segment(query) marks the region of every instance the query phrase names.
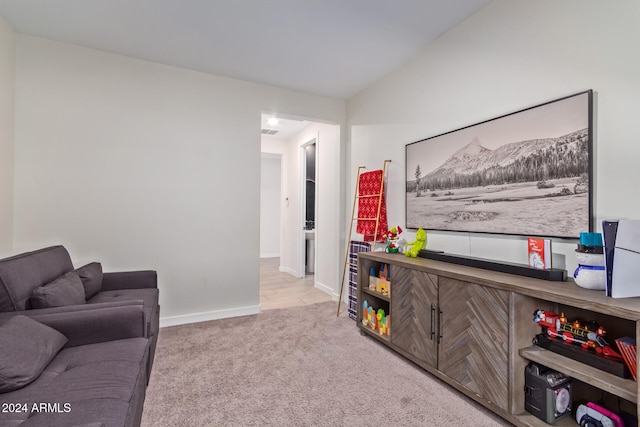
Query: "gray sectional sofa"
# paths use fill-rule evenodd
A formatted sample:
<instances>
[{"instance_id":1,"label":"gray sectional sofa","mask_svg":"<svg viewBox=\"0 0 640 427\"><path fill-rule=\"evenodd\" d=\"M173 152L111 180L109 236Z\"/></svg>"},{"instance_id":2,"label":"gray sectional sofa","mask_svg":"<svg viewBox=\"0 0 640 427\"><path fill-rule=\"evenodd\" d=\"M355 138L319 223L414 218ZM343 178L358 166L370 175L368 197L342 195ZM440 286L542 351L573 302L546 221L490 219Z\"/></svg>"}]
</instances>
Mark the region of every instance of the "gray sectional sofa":
<instances>
[{"instance_id":1,"label":"gray sectional sofa","mask_svg":"<svg viewBox=\"0 0 640 427\"><path fill-rule=\"evenodd\" d=\"M91 263L75 269L66 248L54 246L0 260L0 407L0 426L136 426L140 423L146 388L153 362L159 326L159 311L156 271L103 273L100 263Z\"/></svg>"}]
</instances>

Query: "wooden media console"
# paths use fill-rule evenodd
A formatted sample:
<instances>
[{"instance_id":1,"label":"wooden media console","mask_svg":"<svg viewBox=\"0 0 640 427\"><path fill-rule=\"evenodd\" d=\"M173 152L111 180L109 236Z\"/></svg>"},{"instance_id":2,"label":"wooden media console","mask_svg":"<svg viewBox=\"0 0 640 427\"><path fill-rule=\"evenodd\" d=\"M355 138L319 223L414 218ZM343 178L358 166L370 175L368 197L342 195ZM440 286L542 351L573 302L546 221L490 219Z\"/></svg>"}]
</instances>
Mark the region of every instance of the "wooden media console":
<instances>
[{"instance_id":1,"label":"wooden media console","mask_svg":"<svg viewBox=\"0 0 640 427\"><path fill-rule=\"evenodd\" d=\"M373 253L358 254L358 300L357 325L361 332L372 337L515 425L522 426L545 426L549 425L525 411L525 368L531 360L565 374L573 379L573 403L583 400L601 401L614 410L623 410L637 416L638 383L631 379L625 379L532 344L533 338L542 331L532 318L536 309L565 313L568 318L594 320L607 328L610 343L617 337L632 336L640 343L640 298L611 299L602 292L580 288L572 282L549 281L422 258L408 258L401 254ZM364 299L375 310L382 308L389 317L389 333L383 335L362 323ZM369 274L372 267L376 273L383 264L390 265L389 296L369 289ZM576 426L575 416L571 415L556 421L555 426Z\"/></svg>"}]
</instances>

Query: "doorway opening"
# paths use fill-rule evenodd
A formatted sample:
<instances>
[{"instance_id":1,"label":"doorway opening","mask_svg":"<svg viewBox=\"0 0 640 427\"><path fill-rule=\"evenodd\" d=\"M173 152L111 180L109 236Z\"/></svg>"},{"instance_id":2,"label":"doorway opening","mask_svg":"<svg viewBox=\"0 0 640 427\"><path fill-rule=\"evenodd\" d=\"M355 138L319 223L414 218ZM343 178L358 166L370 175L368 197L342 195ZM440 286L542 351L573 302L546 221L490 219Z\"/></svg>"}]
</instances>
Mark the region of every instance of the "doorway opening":
<instances>
[{"instance_id":1,"label":"doorway opening","mask_svg":"<svg viewBox=\"0 0 640 427\"><path fill-rule=\"evenodd\" d=\"M261 267L261 306L263 284L270 282L269 294L278 293L283 300L296 300L298 305L308 302L334 298L338 273L335 250L339 243L341 193L340 188L340 127L336 124L313 121L279 113L262 113L261 151L263 157L276 155L280 157L281 178L279 198L280 220L268 233L261 230L261 236L276 232L280 238L279 252L269 260L270 266L263 277ZM297 281L285 290L279 286L292 280ZM313 298L302 289L308 287L318 296ZM261 202L261 218L270 214L262 210L267 205ZM266 263L266 257L261 256L261 266ZM278 278L266 280L267 275ZM261 227L267 226L261 220Z\"/></svg>"},{"instance_id":2,"label":"doorway opening","mask_svg":"<svg viewBox=\"0 0 640 427\"><path fill-rule=\"evenodd\" d=\"M263 310L296 306L332 301L332 293L318 286L316 268L319 253L316 249L318 240L316 230L319 194L317 190L319 177L318 160L320 153L320 137L324 125L315 122L281 118L279 123L270 124L264 113L261 143L262 159L261 165L260 236L260 305ZM278 215L279 221L273 221Z\"/></svg>"}]
</instances>

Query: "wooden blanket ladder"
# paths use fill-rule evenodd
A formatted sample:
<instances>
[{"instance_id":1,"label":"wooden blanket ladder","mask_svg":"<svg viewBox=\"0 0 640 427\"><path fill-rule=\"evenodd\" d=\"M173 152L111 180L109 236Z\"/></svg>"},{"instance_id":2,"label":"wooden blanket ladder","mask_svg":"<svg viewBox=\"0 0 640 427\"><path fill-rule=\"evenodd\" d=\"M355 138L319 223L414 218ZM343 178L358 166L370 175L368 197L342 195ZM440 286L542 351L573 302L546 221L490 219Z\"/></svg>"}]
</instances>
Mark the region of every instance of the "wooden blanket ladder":
<instances>
[{"instance_id":1,"label":"wooden blanket ladder","mask_svg":"<svg viewBox=\"0 0 640 427\"><path fill-rule=\"evenodd\" d=\"M356 184L351 214L351 218L348 236L346 243L345 255L338 302L337 315L339 317L347 268L352 265L357 268L357 264L351 263L349 261L349 255L352 233L354 225L358 220L365 220L376 221L373 244L375 245L376 238L378 235L378 231L380 223L380 214L384 196L384 184L386 175L386 171L388 163L391 163L391 160L384 160L379 192L372 194L360 196L359 193L359 188L360 176L365 166L359 166L357 170ZM359 217L356 213L356 207L357 203L360 198L378 198L377 209L377 213L376 217L370 218Z\"/></svg>"}]
</instances>

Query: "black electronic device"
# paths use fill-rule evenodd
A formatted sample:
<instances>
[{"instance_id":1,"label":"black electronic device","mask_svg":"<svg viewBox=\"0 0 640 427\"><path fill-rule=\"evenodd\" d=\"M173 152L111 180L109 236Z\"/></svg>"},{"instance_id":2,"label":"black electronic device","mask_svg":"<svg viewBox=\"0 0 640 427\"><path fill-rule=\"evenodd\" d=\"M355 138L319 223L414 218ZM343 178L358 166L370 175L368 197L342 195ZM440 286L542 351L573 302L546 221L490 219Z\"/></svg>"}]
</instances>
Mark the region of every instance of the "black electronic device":
<instances>
[{"instance_id":1,"label":"black electronic device","mask_svg":"<svg viewBox=\"0 0 640 427\"><path fill-rule=\"evenodd\" d=\"M566 281L566 270L554 268L544 270L531 267L528 265L487 259L443 253L438 251L420 250L418 257L473 267L523 276L545 280L554 281Z\"/></svg>"},{"instance_id":2,"label":"black electronic device","mask_svg":"<svg viewBox=\"0 0 640 427\"><path fill-rule=\"evenodd\" d=\"M571 379L560 373L551 369L535 363L531 362L525 369L525 407L526 411L546 422L552 424L558 419L570 414L572 405Z\"/></svg>"},{"instance_id":3,"label":"black electronic device","mask_svg":"<svg viewBox=\"0 0 640 427\"><path fill-rule=\"evenodd\" d=\"M619 221L615 220L604 220L602 223L602 227L604 246L605 258L606 280L606 285L605 292L606 296L612 296L612 283L613 267L615 243L617 235L617 230Z\"/></svg>"}]
</instances>

